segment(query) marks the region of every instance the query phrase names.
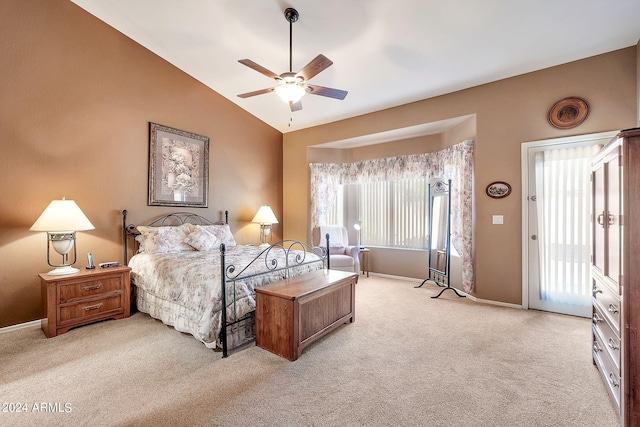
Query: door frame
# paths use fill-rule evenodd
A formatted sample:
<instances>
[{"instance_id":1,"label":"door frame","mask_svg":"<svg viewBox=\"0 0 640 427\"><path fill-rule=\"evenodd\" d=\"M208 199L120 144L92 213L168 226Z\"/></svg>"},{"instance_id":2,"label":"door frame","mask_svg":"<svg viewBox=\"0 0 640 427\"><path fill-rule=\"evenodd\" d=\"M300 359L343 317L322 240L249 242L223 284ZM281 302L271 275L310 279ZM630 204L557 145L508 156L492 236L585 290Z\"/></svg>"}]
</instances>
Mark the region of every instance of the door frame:
<instances>
[{"instance_id":1,"label":"door frame","mask_svg":"<svg viewBox=\"0 0 640 427\"><path fill-rule=\"evenodd\" d=\"M522 201L521 199L522 224L522 309L529 309L529 247L528 240L530 235L529 226L529 178L530 171L529 166L529 153L530 149L535 149L547 146L570 144L587 143L591 141L603 139L612 139L618 135L619 131L609 131L597 133L572 136L525 142L521 144L521 187Z\"/></svg>"}]
</instances>

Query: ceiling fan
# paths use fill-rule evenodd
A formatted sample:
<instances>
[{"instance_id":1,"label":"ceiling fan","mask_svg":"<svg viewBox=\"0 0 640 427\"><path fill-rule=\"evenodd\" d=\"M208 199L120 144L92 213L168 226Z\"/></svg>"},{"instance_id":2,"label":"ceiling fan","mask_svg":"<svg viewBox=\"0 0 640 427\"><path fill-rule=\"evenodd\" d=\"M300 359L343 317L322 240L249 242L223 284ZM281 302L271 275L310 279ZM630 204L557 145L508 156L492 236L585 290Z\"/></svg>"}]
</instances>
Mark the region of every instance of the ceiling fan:
<instances>
[{"instance_id":1,"label":"ceiling fan","mask_svg":"<svg viewBox=\"0 0 640 427\"><path fill-rule=\"evenodd\" d=\"M244 59L237 61L275 80L278 86L237 95L241 98L246 98L275 91L283 100L289 104L292 112L298 111L302 109L301 98L307 93L342 100L347 96L347 91L315 85L307 83L309 80L333 64L331 60L321 54L315 58L300 71L297 73L292 72L292 25L299 19L299 13L293 8L287 8L284 12L285 19L290 23L289 70L289 71L278 75L256 63L248 59Z\"/></svg>"}]
</instances>

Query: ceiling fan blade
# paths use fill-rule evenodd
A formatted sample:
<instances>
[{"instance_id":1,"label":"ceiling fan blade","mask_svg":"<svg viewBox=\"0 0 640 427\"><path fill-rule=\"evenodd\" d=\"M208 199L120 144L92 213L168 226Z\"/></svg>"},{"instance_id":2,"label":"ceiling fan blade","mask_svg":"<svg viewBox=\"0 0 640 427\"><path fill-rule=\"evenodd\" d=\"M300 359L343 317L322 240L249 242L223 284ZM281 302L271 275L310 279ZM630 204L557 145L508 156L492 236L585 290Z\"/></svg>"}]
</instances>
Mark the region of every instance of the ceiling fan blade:
<instances>
[{"instance_id":1,"label":"ceiling fan blade","mask_svg":"<svg viewBox=\"0 0 640 427\"><path fill-rule=\"evenodd\" d=\"M348 93L347 91L331 88L315 85L307 84L308 93L311 94L323 96L341 100L344 100Z\"/></svg>"},{"instance_id":2,"label":"ceiling fan blade","mask_svg":"<svg viewBox=\"0 0 640 427\"><path fill-rule=\"evenodd\" d=\"M263 74L270 78L277 79L279 78L279 75L275 74L275 73L248 59L240 59L242 60L238 60L238 62Z\"/></svg>"},{"instance_id":3,"label":"ceiling fan blade","mask_svg":"<svg viewBox=\"0 0 640 427\"><path fill-rule=\"evenodd\" d=\"M302 110L302 105L301 101L299 101L295 103L290 103L290 107L292 113L293 112L297 111Z\"/></svg>"},{"instance_id":4,"label":"ceiling fan blade","mask_svg":"<svg viewBox=\"0 0 640 427\"><path fill-rule=\"evenodd\" d=\"M333 62L322 54L320 54L315 58L300 71L297 75L303 77L305 81L309 81L313 77L319 73L333 64Z\"/></svg>"},{"instance_id":5,"label":"ceiling fan blade","mask_svg":"<svg viewBox=\"0 0 640 427\"><path fill-rule=\"evenodd\" d=\"M262 94L269 93L275 90L273 89L275 88L266 88L268 89L263 89L255 91L237 95L238 97L242 98L246 98Z\"/></svg>"}]
</instances>

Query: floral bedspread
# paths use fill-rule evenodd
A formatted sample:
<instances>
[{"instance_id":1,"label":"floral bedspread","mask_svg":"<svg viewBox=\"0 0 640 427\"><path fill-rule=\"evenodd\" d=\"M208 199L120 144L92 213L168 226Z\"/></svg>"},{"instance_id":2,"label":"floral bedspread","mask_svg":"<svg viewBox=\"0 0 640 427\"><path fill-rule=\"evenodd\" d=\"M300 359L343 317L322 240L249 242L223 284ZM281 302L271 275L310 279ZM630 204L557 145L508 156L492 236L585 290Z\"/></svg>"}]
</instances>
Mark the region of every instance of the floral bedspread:
<instances>
[{"instance_id":1,"label":"floral bedspread","mask_svg":"<svg viewBox=\"0 0 640 427\"><path fill-rule=\"evenodd\" d=\"M136 254L130 261L132 282L138 287L139 293L137 301L139 310L145 312L180 331L189 333L209 347L215 347L221 330L221 265L220 252L216 250L152 254L144 253ZM240 278L250 276L254 277L237 280L227 284L227 320L232 321L255 310L255 288L284 278L287 270L280 270L286 263L284 249L275 248L267 252L266 260L263 249L253 246L240 245L227 248L225 264L236 268L231 276L236 275ZM289 277L324 268L322 262L308 262L319 258L310 252L292 251L287 252L290 266L288 270ZM267 271L267 264L273 267L275 261L278 270L254 276L258 273ZM304 264L296 265L295 256L304 257ZM251 263L259 255L259 259Z\"/></svg>"}]
</instances>

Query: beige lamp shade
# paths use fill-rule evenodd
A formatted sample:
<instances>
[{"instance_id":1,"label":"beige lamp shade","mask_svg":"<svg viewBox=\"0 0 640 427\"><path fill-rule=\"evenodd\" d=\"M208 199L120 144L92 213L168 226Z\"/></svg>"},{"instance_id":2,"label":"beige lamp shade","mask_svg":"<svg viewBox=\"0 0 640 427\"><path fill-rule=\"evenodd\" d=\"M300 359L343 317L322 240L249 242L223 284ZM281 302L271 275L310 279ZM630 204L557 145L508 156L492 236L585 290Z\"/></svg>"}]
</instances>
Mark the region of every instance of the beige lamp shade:
<instances>
[{"instance_id":1,"label":"beige lamp shade","mask_svg":"<svg viewBox=\"0 0 640 427\"><path fill-rule=\"evenodd\" d=\"M74 201L62 199L63 200L53 200L34 223L30 229L32 231L64 232L92 230L96 228L93 225Z\"/></svg>"},{"instance_id":2,"label":"beige lamp shade","mask_svg":"<svg viewBox=\"0 0 640 427\"><path fill-rule=\"evenodd\" d=\"M262 205L259 209L252 221L253 223L268 224L277 224L278 220L272 210L268 205Z\"/></svg>"}]
</instances>

